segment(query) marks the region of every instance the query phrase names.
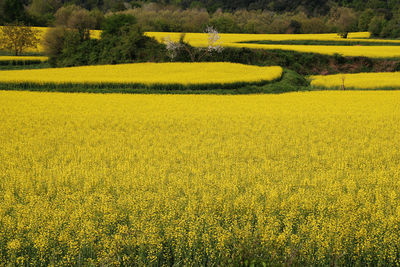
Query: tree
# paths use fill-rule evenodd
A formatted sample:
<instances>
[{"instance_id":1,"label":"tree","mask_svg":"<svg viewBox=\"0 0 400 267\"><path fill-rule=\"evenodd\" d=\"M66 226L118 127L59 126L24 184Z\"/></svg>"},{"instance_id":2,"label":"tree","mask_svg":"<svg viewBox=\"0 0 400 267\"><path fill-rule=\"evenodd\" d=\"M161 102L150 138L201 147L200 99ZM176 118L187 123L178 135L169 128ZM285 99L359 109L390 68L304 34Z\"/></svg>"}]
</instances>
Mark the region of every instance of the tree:
<instances>
[{"instance_id":1,"label":"tree","mask_svg":"<svg viewBox=\"0 0 400 267\"><path fill-rule=\"evenodd\" d=\"M51 24L51 23L54 18L54 14L57 9L61 7L62 3L58 0L31 0L29 5L25 8L27 14L33 22L39 25L47 25Z\"/></svg>"},{"instance_id":2,"label":"tree","mask_svg":"<svg viewBox=\"0 0 400 267\"><path fill-rule=\"evenodd\" d=\"M213 16L209 23L212 27L219 29L221 32L228 33L240 32L240 28L237 24L232 14L228 13L223 13L219 11L213 15Z\"/></svg>"},{"instance_id":3,"label":"tree","mask_svg":"<svg viewBox=\"0 0 400 267\"><path fill-rule=\"evenodd\" d=\"M155 39L144 35L140 28L136 23L136 19L129 15L118 14L106 17L102 25L102 33L99 39L82 39L79 31L75 27L74 29L63 26L59 26L51 30L45 35L44 44L46 53L50 58L50 64L61 67L70 66L101 64L112 64L133 62L154 61L162 61L165 57L165 49L163 44L158 43ZM69 22L69 18L63 21ZM73 15L68 15L68 17L73 17Z\"/></svg>"},{"instance_id":4,"label":"tree","mask_svg":"<svg viewBox=\"0 0 400 267\"><path fill-rule=\"evenodd\" d=\"M72 13L68 21L68 27L72 28L77 30L81 39L82 40L86 40L90 39L90 30L94 27L96 22L94 18L94 17L91 16L90 12L85 9L80 9Z\"/></svg>"},{"instance_id":5,"label":"tree","mask_svg":"<svg viewBox=\"0 0 400 267\"><path fill-rule=\"evenodd\" d=\"M383 17L379 16L375 16L371 21L369 25L369 29L368 29L372 36L380 36L382 30L385 23L385 19Z\"/></svg>"},{"instance_id":6,"label":"tree","mask_svg":"<svg viewBox=\"0 0 400 267\"><path fill-rule=\"evenodd\" d=\"M347 38L349 32L357 30L357 17L353 10L348 8L338 8L335 15L337 16L335 20L336 21L334 21L338 28L338 34L343 38Z\"/></svg>"},{"instance_id":7,"label":"tree","mask_svg":"<svg viewBox=\"0 0 400 267\"><path fill-rule=\"evenodd\" d=\"M72 5L58 9L55 15L56 22L56 26L64 27L78 31L80 37L82 41L90 39L90 29L94 28L96 21L95 17L92 15L95 13L91 13L87 10L80 7Z\"/></svg>"},{"instance_id":8,"label":"tree","mask_svg":"<svg viewBox=\"0 0 400 267\"><path fill-rule=\"evenodd\" d=\"M131 26L137 23L136 19L134 16L126 14L116 14L108 17L103 21L102 26L102 36L109 35L120 35L126 28Z\"/></svg>"},{"instance_id":9,"label":"tree","mask_svg":"<svg viewBox=\"0 0 400 267\"><path fill-rule=\"evenodd\" d=\"M40 41L38 37L39 31L28 26L22 24L16 23L17 24L5 26L0 29L0 48L3 49L12 51L16 56L20 55L28 48L36 48Z\"/></svg>"},{"instance_id":10,"label":"tree","mask_svg":"<svg viewBox=\"0 0 400 267\"><path fill-rule=\"evenodd\" d=\"M374 16L374 11L371 9L366 9L366 10L362 12L358 20L358 30L363 31L368 31L368 28L371 21Z\"/></svg>"},{"instance_id":11,"label":"tree","mask_svg":"<svg viewBox=\"0 0 400 267\"><path fill-rule=\"evenodd\" d=\"M182 54L184 54L183 59L189 57L192 62L200 61L204 58L208 56L212 56L215 52L220 53L223 49L220 42L220 36L217 30L211 26L208 26L205 32L208 34L207 47L203 48L194 48L188 43L184 41L185 37L185 34L181 34L179 42L175 42L168 37L163 39L166 46L168 56L170 57L171 61L176 60L174 59L182 60ZM180 54L181 58L178 58Z\"/></svg>"},{"instance_id":12,"label":"tree","mask_svg":"<svg viewBox=\"0 0 400 267\"><path fill-rule=\"evenodd\" d=\"M4 2L2 6L3 11L4 21L8 23L11 23L15 21L21 21L25 19L26 15L24 7L24 2L21 0L4 0Z\"/></svg>"},{"instance_id":13,"label":"tree","mask_svg":"<svg viewBox=\"0 0 400 267\"><path fill-rule=\"evenodd\" d=\"M62 53L62 49L63 51L65 37L66 29L63 27L56 27L54 28L50 28L46 33L43 40L43 44L46 55L49 57L49 61L52 66L55 66L57 62L57 57L59 57Z\"/></svg>"},{"instance_id":14,"label":"tree","mask_svg":"<svg viewBox=\"0 0 400 267\"><path fill-rule=\"evenodd\" d=\"M301 27L302 27L301 23L296 20L291 20L288 28L287 31L288 34L297 34L301 33Z\"/></svg>"},{"instance_id":15,"label":"tree","mask_svg":"<svg viewBox=\"0 0 400 267\"><path fill-rule=\"evenodd\" d=\"M144 33L136 22L136 18L130 15L124 14L117 14L106 17L103 23L102 28L103 31L101 35L101 39L99 44L100 54L99 63L109 64L142 61L147 61L149 60L154 61L160 58L164 55L164 46L154 39L144 35Z\"/></svg>"}]
</instances>

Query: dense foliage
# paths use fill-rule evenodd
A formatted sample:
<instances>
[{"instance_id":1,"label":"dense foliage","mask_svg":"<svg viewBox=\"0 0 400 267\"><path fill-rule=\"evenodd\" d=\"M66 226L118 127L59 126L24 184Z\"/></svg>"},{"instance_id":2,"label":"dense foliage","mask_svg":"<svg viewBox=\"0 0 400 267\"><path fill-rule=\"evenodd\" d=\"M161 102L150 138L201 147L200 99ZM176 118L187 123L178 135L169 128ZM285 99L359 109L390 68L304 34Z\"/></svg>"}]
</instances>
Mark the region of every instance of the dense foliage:
<instances>
[{"instance_id":1,"label":"dense foliage","mask_svg":"<svg viewBox=\"0 0 400 267\"><path fill-rule=\"evenodd\" d=\"M153 61L159 61L166 57L164 45L159 43L153 38L144 35L140 28L135 22L135 18L129 15L111 15L103 21L103 30L99 39L90 38L90 33L85 27L80 27L87 24L85 20L76 23L74 27L68 27L70 19L66 19L66 23L62 23L57 27L50 30L46 33L44 43L46 52L49 56L51 65L62 66L72 66L102 64L111 64L131 62ZM72 19L75 13L81 10L71 12Z\"/></svg>"}]
</instances>

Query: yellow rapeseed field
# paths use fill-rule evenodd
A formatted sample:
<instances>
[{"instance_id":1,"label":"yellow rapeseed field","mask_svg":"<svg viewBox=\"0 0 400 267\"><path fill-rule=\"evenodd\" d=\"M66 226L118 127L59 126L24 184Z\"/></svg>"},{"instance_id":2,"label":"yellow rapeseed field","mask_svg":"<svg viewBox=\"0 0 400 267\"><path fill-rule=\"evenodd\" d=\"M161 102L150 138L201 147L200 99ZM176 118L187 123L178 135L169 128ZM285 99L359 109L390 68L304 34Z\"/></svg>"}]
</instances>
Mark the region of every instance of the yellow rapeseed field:
<instances>
[{"instance_id":1,"label":"yellow rapeseed field","mask_svg":"<svg viewBox=\"0 0 400 267\"><path fill-rule=\"evenodd\" d=\"M0 262L6 266L88 265L211 265L218 266L251 264L284 265L387 265L392 266L400 264L400 155L400 92L392 91L381 92L330 91L268 95L226 96L83 94L43 93L0 91Z\"/></svg>"},{"instance_id":2,"label":"yellow rapeseed field","mask_svg":"<svg viewBox=\"0 0 400 267\"><path fill-rule=\"evenodd\" d=\"M42 42L46 33L50 28L51 27L31 27L34 29L38 31L38 37L41 41L37 47L38 48L29 48L25 51L28 52L44 52L44 48ZM100 36L101 31L97 30L91 30L90 33L92 38L94 38L98 39ZM5 26L0 26L0 28L3 27Z\"/></svg>"},{"instance_id":3,"label":"yellow rapeseed field","mask_svg":"<svg viewBox=\"0 0 400 267\"><path fill-rule=\"evenodd\" d=\"M396 88L400 88L400 72L387 72L385 73L369 73L347 74L323 75L311 76L311 85L315 87L334 88L341 88L344 83L345 88L366 89Z\"/></svg>"},{"instance_id":4,"label":"yellow rapeseed field","mask_svg":"<svg viewBox=\"0 0 400 267\"><path fill-rule=\"evenodd\" d=\"M41 61L43 62L48 60L48 57L42 56L0 56L0 61Z\"/></svg>"},{"instance_id":5,"label":"yellow rapeseed field","mask_svg":"<svg viewBox=\"0 0 400 267\"><path fill-rule=\"evenodd\" d=\"M108 83L127 84L125 83L152 85L153 84L181 84L185 85L198 84L227 84L241 82L252 82L271 81L280 78L282 74L282 67L263 67L231 63L136 63L134 64L104 65L46 69L24 70L18 70L2 71L0 74L0 83L29 83L46 84L50 83L55 84L75 84L86 83L91 84Z\"/></svg>"},{"instance_id":6,"label":"yellow rapeseed field","mask_svg":"<svg viewBox=\"0 0 400 267\"><path fill-rule=\"evenodd\" d=\"M382 40L376 39L367 39L371 36L369 32L357 32L353 33L349 33L348 39L344 39L339 36L335 33L323 34L238 34L220 33L221 39L221 43L227 44L243 42L250 41L261 41L265 40L274 41L305 40L337 41L368 41L374 42L378 41L382 42ZM199 46L203 46L207 45L207 33L185 33L185 40L189 41L192 45ZM182 33L174 32L147 32L146 35L153 37L160 41L169 36L173 40L178 41ZM400 40L391 40L394 42L400 42Z\"/></svg>"},{"instance_id":7,"label":"yellow rapeseed field","mask_svg":"<svg viewBox=\"0 0 400 267\"><path fill-rule=\"evenodd\" d=\"M369 37L368 33L353 33L354 39L351 34L349 39L340 38L337 34L220 34L221 38L218 44L227 47L242 47L260 49L274 50L274 49L295 51L300 52L326 54L331 55L336 54L340 54L344 56L362 56L374 58L387 58L400 57L400 46L362 46L358 45L354 46L311 45L298 45L268 44L242 43L239 42L269 40L273 41L296 40L311 40L334 41L355 41L382 42L382 40L376 39L359 39L362 37ZM185 35L185 40L194 46L202 47L208 44L207 34L203 33L189 33ZM147 33L147 35L155 38L161 42L168 37L172 40L178 41L182 33L154 32ZM388 42L400 42L400 40L388 40Z\"/></svg>"},{"instance_id":8,"label":"yellow rapeseed field","mask_svg":"<svg viewBox=\"0 0 400 267\"><path fill-rule=\"evenodd\" d=\"M330 55L339 54L343 56L356 56L360 57L381 58L391 58L400 57L400 46L346 46L312 45L277 45L259 44L234 43L227 45L233 47L244 47L256 49L263 49L272 50L276 49L294 51L306 53L314 53L325 54Z\"/></svg>"}]
</instances>

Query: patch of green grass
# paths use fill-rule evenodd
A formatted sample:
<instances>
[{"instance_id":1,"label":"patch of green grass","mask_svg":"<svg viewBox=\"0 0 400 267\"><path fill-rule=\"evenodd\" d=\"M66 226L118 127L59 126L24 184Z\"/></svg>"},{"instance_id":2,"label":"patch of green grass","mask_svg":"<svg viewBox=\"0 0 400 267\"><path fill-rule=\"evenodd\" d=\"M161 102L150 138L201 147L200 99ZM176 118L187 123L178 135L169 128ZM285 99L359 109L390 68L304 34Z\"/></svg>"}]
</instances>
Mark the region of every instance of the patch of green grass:
<instances>
[{"instance_id":1,"label":"patch of green grass","mask_svg":"<svg viewBox=\"0 0 400 267\"><path fill-rule=\"evenodd\" d=\"M40 52L24 52L24 53L19 56L43 56L44 54ZM0 50L0 56L15 56L15 53L9 52L11 51Z\"/></svg>"},{"instance_id":2,"label":"patch of green grass","mask_svg":"<svg viewBox=\"0 0 400 267\"><path fill-rule=\"evenodd\" d=\"M51 67L49 63L47 62L40 62L40 61L35 63L21 64L0 64L0 71L3 70L15 70L32 69L36 69L49 68Z\"/></svg>"}]
</instances>

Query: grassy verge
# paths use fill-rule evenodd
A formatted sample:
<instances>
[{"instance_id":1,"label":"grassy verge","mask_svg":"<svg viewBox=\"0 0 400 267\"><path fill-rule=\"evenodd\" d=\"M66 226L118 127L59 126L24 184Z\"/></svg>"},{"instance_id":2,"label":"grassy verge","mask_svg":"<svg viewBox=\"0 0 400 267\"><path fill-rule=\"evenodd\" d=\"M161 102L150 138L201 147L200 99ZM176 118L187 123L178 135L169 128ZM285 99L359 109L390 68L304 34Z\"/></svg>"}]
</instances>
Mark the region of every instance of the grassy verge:
<instances>
[{"instance_id":1,"label":"grassy verge","mask_svg":"<svg viewBox=\"0 0 400 267\"><path fill-rule=\"evenodd\" d=\"M43 56L43 53L41 52L24 52L21 56ZM10 51L0 50L0 56L15 56L15 53L9 52Z\"/></svg>"},{"instance_id":2,"label":"grassy verge","mask_svg":"<svg viewBox=\"0 0 400 267\"><path fill-rule=\"evenodd\" d=\"M47 62L38 62L40 63L32 64L7 64L0 64L0 71L3 70L16 70L33 69L38 69L49 68L51 67L49 63Z\"/></svg>"},{"instance_id":3,"label":"grassy verge","mask_svg":"<svg viewBox=\"0 0 400 267\"><path fill-rule=\"evenodd\" d=\"M12 65L12 66L17 65L31 65L40 64L43 62L40 60L0 60L0 64L1 66L5 66Z\"/></svg>"},{"instance_id":4,"label":"grassy verge","mask_svg":"<svg viewBox=\"0 0 400 267\"><path fill-rule=\"evenodd\" d=\"M150 86L141 84L45 84L23 83L16 84L14 83L0 83L0 90L33 91L58 92L75 92L98 93L120 93L153 94L243 94L266 93L281 93L293 91L307 90L309 84L305 78L293 71L289 70L284 70L282 77L279 79L271 82L245 83L221 84L188 85L176 84L165 85L155 84Z\"/></svg>"},{"instance_id":5,"label":"grassy verge","mask_svg":"<svg viewBox=\"0 0 400 267\"><path fill-rule=\"evenodd\" d=\"M41 69L50 68L51 66L47 63L41 63L41 64L23 65L6 65L4 66L0 65L0 71L5 70L17 70L34 69Z\"/></svg>"},{"instance_id":6,"label":"grassy verge","mask_svg":"<svg viewBox=\"0 0 400 267\"><path fill-rule=\"evenodd\" d=\"M5 70L20 69L24 69L41 68L50 67L50 65L46 62L38 60L1 60L0 63L0 70Z\"/></svg>"}]
</instances>

